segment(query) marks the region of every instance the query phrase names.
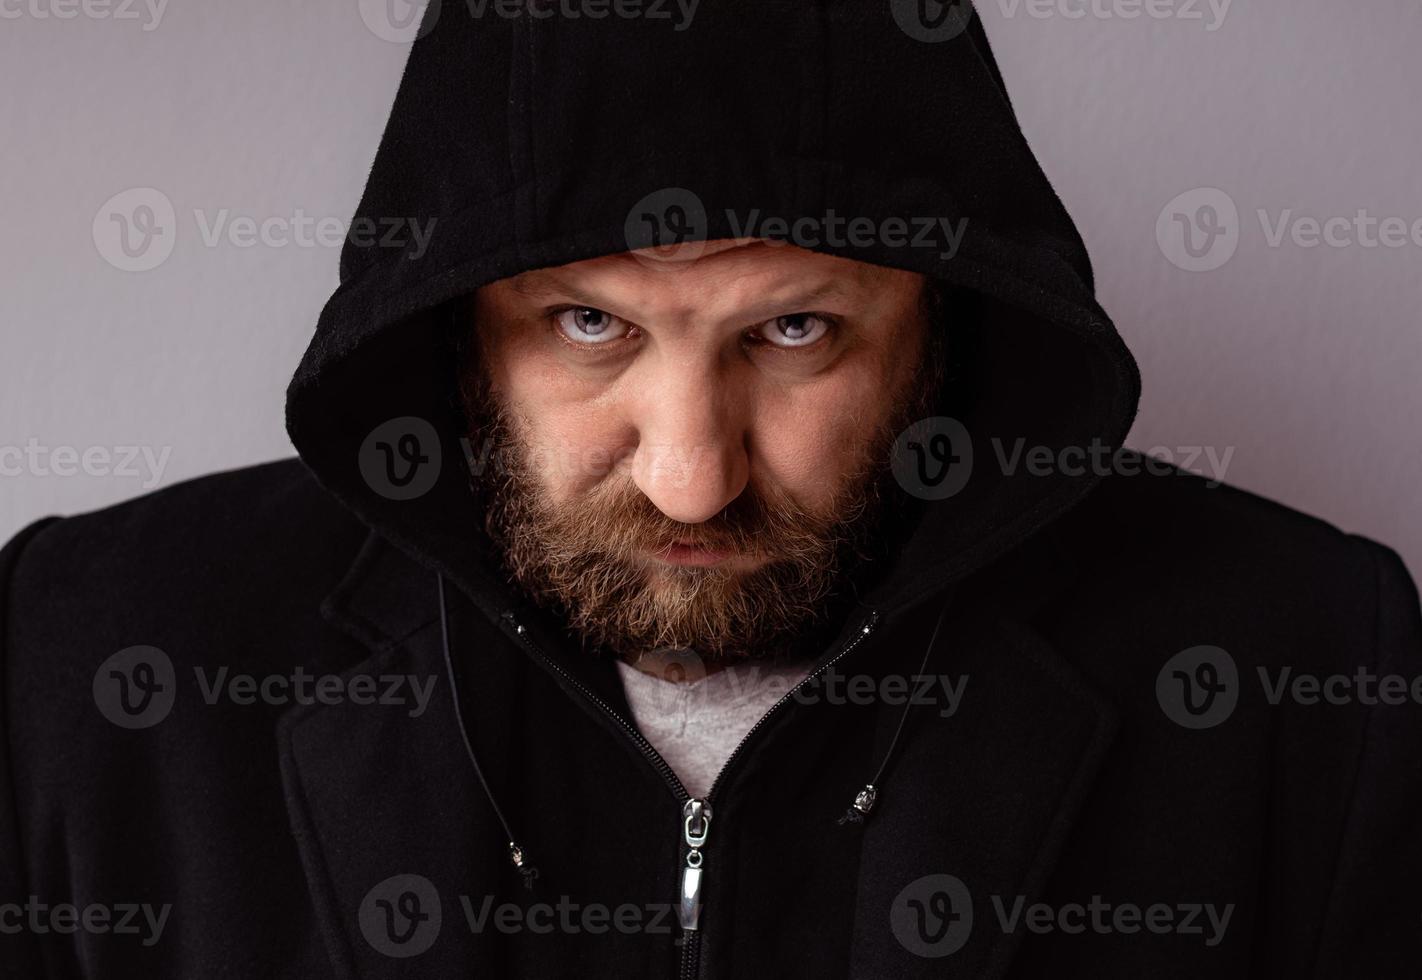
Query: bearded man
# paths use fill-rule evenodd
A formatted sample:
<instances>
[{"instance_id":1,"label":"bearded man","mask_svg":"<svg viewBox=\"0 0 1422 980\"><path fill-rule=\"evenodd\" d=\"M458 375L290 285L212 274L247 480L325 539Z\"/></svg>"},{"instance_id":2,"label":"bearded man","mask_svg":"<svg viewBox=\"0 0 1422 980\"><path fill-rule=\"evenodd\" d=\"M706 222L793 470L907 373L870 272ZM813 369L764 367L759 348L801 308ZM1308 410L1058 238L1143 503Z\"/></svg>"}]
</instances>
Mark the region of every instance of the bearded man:
<instances>
[{"instance_id":1,"label":"bearded man","mask_svg":"<svg viewBox=\"0 0 1422 980\"><path fill-rule=\"evenodd\" d=\"M906 23L914 5L831 1L707 7L684 32L653 19L566 17L535 3L524 17L484 18L451 4L415 45L358 216L379 225L433 227L418 250L356 239L288 393L288 428L300 459L210 476L92 514L38 521L0 552L4 601L0 842L0 961L13 976L476 977L1400 976L1418 963L1422 741L1417 592L1392 551L1266 501L1120 450L1140 397L1137 367L1097 301L1084 246L1021 135L979 24L944 16Z\"/></svg>"}]
</instances>

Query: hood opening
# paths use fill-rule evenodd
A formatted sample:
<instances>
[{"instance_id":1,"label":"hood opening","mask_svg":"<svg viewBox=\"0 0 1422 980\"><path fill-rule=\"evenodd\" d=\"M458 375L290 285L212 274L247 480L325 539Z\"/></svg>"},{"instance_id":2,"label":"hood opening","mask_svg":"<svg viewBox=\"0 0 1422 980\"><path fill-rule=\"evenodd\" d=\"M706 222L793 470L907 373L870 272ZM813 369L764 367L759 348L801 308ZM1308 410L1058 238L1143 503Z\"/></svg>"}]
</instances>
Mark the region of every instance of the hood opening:
<instances>
[{"instance_id":1,"label":"hood opening","mask_svg":"<svg viewBox=\"0 0 1422 980\"><path fill-rule=\"evenodd\" d=\"M752 8L705 5L683 32L656 21L476 18L453 4L414 46L356 217L394 229L420 222L421 243L347 242L340 280L288 390L287 423L292 442L318 480L368 525L420 562L455 582L494 616L506 591L471 492L462 414L451 399L450 303L501 277L649 245L648 225L675 213L687 241L744 237L748 224L827 254L917 271L977 298L947 317L949 351L967 351L944 397L971 437L972 473L959 493L922 504L913 531L865 601L885 608L918 602L1018 544L1084 496L1099 479L1093 473L1033 475L1024 462L1031 448L1118 447L1130 427L1140 391L1135 363L1093 295L1092 271L1082 241L1020 133L980 23L937 44L909 35L886 5L837 0L768 2ZM886 233L898 222L940 221L962 235L925 246ZM854 241L828 234L832 216L865 221L877 234ZM818 242L764 222L818 221Z\"/></svg>"}]
</instances>

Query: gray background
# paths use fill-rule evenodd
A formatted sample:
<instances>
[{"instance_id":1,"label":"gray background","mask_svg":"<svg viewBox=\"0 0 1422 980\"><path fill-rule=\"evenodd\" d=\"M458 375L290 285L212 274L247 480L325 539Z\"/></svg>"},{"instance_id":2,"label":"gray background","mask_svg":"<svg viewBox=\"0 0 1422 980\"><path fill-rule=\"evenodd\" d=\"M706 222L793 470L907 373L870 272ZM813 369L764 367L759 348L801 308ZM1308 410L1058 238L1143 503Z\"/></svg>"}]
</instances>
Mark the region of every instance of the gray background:
<instances>
[{"instance_id":1,"label":"gray background","mask_svg":"<svg viewBox=\"0 0 1422 980\"><path fill-rule=\"evenodd\" d=\"M1228 481L1393 545L1422 573L1422 526L1413 507L1422 470L1417 421L1422 415L1422 247L1271 245L1257 214L1352 218L1363 207L1375 216L1422 220L1422 8L1413 0L1234 0L1220 21L1206 0L1155 0L1154 17L1139 0L978 0L1028 137L1083 232L1097 267L1101 299L1141 361L1145 395L1130 445L1183 458L1195 447L1212 447ZM13 458L0 481L0 539L42 514L79 512L196 475L290 455L282 424L282 392L336 278L338 248L327 244L205 244L197 217L324 218L343 225L355 206L409 48L368 27L366 0L224 3L171 0L157 18L139 2L125 19L73 0L0 0L0 152L3 156L0 316L0 447L43 446L39 466ZM177 220L171 256L148 272L115 269L94 221L111 197L130 188L154 188L172 202ZM1175 197L1202 187L1222 190L1238 209L1236 253L1213 271L1186 271L1170 260L1180 249L1157 237L1157 220ZM142 456L123 473L98 452L129 446L168 457L160 479ZM90 473L54 474L57 446L91 452ZM1197 194L1167 213L1195 214L1204 198ZM1203 457L1194 468L1222 475Z\"/></svg>"}]
</instances>

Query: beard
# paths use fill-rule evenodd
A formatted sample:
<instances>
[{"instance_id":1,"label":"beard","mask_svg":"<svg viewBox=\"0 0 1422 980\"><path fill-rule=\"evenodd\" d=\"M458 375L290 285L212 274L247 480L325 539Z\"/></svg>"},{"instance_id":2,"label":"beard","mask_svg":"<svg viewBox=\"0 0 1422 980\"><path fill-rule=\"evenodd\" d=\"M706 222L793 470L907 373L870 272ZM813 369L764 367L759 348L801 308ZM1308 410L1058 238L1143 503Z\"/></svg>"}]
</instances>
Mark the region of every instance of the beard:
<instances>
[{"instance_id":1,"label":"beard","mask_svg":"<svg viewBox=\"0 0 1422 980\"><path fill-rule=\"evenodd\" d=\"M726 664L787 656L812 639L817 628L830 621L848 593L853 574L872 564L893 535L885 531L885 514L907 510L885 504L902 498L889 465L894 438L906 425L928 413L940 376L939 343L930 336L910 382L840 471L829 503L818 510L803 506L784 490L751 479L744 491L712 519L690 525L665 516L634 484L626 467L616 467L593 488L565 502L555 500L538 474L539 453L526 438L526 426L499 400L476 365L466 364L461 396L472 435L483 440L498 464L485 471L486 481L475 489L484 508L486 531L502 554L505 571L539 606L552 610L587 647L610 652L630 662L655 651L690 650L704 663ZM736 561L704 567L666 564L651 558L677 543L760 562L748 570L731 567Z\"/></svg>"}]
</instances>

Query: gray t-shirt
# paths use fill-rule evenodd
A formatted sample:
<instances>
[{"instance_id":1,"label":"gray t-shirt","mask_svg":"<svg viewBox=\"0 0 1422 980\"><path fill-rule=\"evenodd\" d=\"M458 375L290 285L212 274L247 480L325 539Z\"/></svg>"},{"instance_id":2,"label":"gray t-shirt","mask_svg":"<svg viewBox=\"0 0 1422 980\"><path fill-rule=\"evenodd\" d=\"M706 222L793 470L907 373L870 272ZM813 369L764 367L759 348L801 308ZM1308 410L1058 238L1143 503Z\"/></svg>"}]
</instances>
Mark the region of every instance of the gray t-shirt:
<instances>
[{"instance_id":1,"label":"gray t-shirt","mask_svg":"<svg viewBox=\"0 0 1422 980\"><path fill-rule=\"evenodd\" d=\"M618 661L617 665L629 705L639 730L671 767L693 798L705 797L718 773L744 736L766 712L808 674L810 662L735 665L690 681L667 680Z\"/></svg>"}]
</instances>

